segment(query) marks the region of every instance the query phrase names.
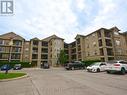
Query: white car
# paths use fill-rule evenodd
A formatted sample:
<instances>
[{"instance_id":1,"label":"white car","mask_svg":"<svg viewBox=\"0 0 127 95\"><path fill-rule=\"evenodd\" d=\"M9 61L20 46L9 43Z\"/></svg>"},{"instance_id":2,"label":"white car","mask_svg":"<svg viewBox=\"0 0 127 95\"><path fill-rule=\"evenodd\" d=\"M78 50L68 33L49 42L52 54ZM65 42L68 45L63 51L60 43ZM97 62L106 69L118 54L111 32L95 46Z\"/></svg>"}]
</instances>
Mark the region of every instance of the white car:
<instances>
[{"instance_id":1,"label":"white car","mask_svg":"<svg viewBox=\"0 0 127 95\"><path fill-rule=\"evenodd\" d=\"M87 67L87 71L94 72L96 72L105 71L106 65L106 63L104 62L97 62Z\"/></svg>"},{"instance_id":2,"label":"white car","mask_svg":"<svg viewBox=\"0 0 127 95\"><path fill-rule=\"evenodd\" d=\"M107 61L107 65L106 69L107 73L110 73L121 72L121 74L125 74L127 71L127 61L121 60L116 60L108 62Z\"/></svg>"}]
</instances>

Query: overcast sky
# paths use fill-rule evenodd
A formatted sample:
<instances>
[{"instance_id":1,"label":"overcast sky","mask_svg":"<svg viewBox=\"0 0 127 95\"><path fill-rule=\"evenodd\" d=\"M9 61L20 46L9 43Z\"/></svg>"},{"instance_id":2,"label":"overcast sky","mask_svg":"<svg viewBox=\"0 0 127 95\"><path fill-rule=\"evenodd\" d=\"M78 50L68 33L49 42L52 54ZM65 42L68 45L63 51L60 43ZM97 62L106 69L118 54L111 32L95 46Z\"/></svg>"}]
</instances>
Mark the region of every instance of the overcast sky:
<instances>
[{"instance_id":1,"label":"overcast sky","mask_svg":"<svg viewBox=\"0 0 127 95\"><path fill-rule=\"evenodd\" d=\"M110 28L116 26L123 32L127 31L127 0L14 0L14 15L12 16L0 16L0 34L2 34L13 31L28 40L34 37L38 37L40 39L50 36L54 34L65 39L65 42L72 42L77 34L86 35L102 27L106 28Z\"/></svg>"}]
</instances>

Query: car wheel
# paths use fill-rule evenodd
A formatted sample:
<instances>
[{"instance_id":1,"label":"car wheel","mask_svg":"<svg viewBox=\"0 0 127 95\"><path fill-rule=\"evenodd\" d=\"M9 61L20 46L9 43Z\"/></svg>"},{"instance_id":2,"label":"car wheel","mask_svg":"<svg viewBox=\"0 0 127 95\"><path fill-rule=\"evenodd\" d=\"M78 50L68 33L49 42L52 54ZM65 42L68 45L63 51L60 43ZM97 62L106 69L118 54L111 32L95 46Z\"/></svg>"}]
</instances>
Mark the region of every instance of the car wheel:
<instances>
[{"instance_id":1,"label":"car wheel","mask_svg":"<svg viewBox=\"0 0 127 95\"><path fill-rule=\"evenodd\" d=\"M100 72L100 69L98 67L97 72Z\"/></svg>"},{"instance_id":2,"label":"car wheel","mask_svg":"<svg viewBox=\"0 0 127 95\"><path fill-rule=\"evenodd\" d=\"M72 66L71 70L75 70L74 66L73 68Z\"/></svg>"},{"instance_id":3,"label":"car wheel","mask_svg":"<svg viewBox=\"0 0 127 95\"><path fill-rule=\"evenodd\" d=\"M109 71L105 71L109 74L112 72Z\"/></svg>"},{"instance_id":4,"label":"car wheel","mask_svg":"<svg viewBox=\"0 0 127 95\"><path fill-rule=\"evenodd\" d=\"M85 69L85 67L82 67L82 69Z\"/></svg>"},{"instance_id":5,"label":"car wheel","mask_svg":"<svg viewBox=\"0 0 127 95\"><path fill-rule=\"evenodd\" d=\"M123 76L126 72L124 68L122 68L121 71L121 72Z\"/></svg>"}]
</instances>

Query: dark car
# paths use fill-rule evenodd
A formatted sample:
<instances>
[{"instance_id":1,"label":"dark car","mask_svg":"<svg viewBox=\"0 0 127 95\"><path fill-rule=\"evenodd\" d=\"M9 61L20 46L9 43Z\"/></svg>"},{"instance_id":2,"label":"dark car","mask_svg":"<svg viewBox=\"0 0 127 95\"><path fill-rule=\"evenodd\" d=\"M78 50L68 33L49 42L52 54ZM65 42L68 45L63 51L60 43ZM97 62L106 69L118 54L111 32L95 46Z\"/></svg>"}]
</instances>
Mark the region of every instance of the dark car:
<instances>
[{"instance_id":1,"label":"dark car","mask_svg":"<svg viewBox=\"0 0 127 95\"><path fill-rule=\"evenodd\" d=\"M84 64L80 62L71 62L73 63L68 63L65 67L65 69L70 70L81 69L85 69L85 64Z\"/></svg>"},{"instance_id":2,"label":"dark car","mask_svg":"<svg viewBox=\"0 0 127 95\"><path fill-rule=\"evenodd\" d=\"M21 64L15 64L13 68L13 70L21 70L22 68Z\"/></svg>"},{"instance_id":3,"label":"dark car","mask_svg":"<svg viewBox=\"0 0 127 95\"><path fill-rule=\"evenodd\" d=\"M50 67L48 63L43 63L42 65L41 63L41 68L45 69L49 69Z\"/></svg>"},{"instance_id":4,"label":"dark car","mask_svg":"<svg viewBox=\"0 0 127 95\"><path fill-rule=\"evenodd\" d=\"M6 65L1 66L0 70L3 71L12 69L10 68L12 67L8 64L4 64Z\"/></svg>"}]
</instances>

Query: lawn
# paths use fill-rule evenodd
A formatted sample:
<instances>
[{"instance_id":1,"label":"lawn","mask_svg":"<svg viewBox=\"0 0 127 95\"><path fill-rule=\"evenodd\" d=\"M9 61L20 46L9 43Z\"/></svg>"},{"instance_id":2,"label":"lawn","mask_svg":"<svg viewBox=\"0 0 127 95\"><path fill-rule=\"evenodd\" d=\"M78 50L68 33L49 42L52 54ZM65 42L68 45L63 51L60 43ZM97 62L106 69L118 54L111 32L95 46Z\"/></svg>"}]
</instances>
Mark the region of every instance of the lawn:
<instances>
[{"instance_id":1,"label":"lawn","mask_svg":"<svg viewBox=\"0 0 127 95\"><path fill-rule=\"evenodd\" d=\"M6 74L4 73L0 73L0 79L8 79L20 77L26 75L25 73L10 73Z\"/></svg>"}]
</instances>

